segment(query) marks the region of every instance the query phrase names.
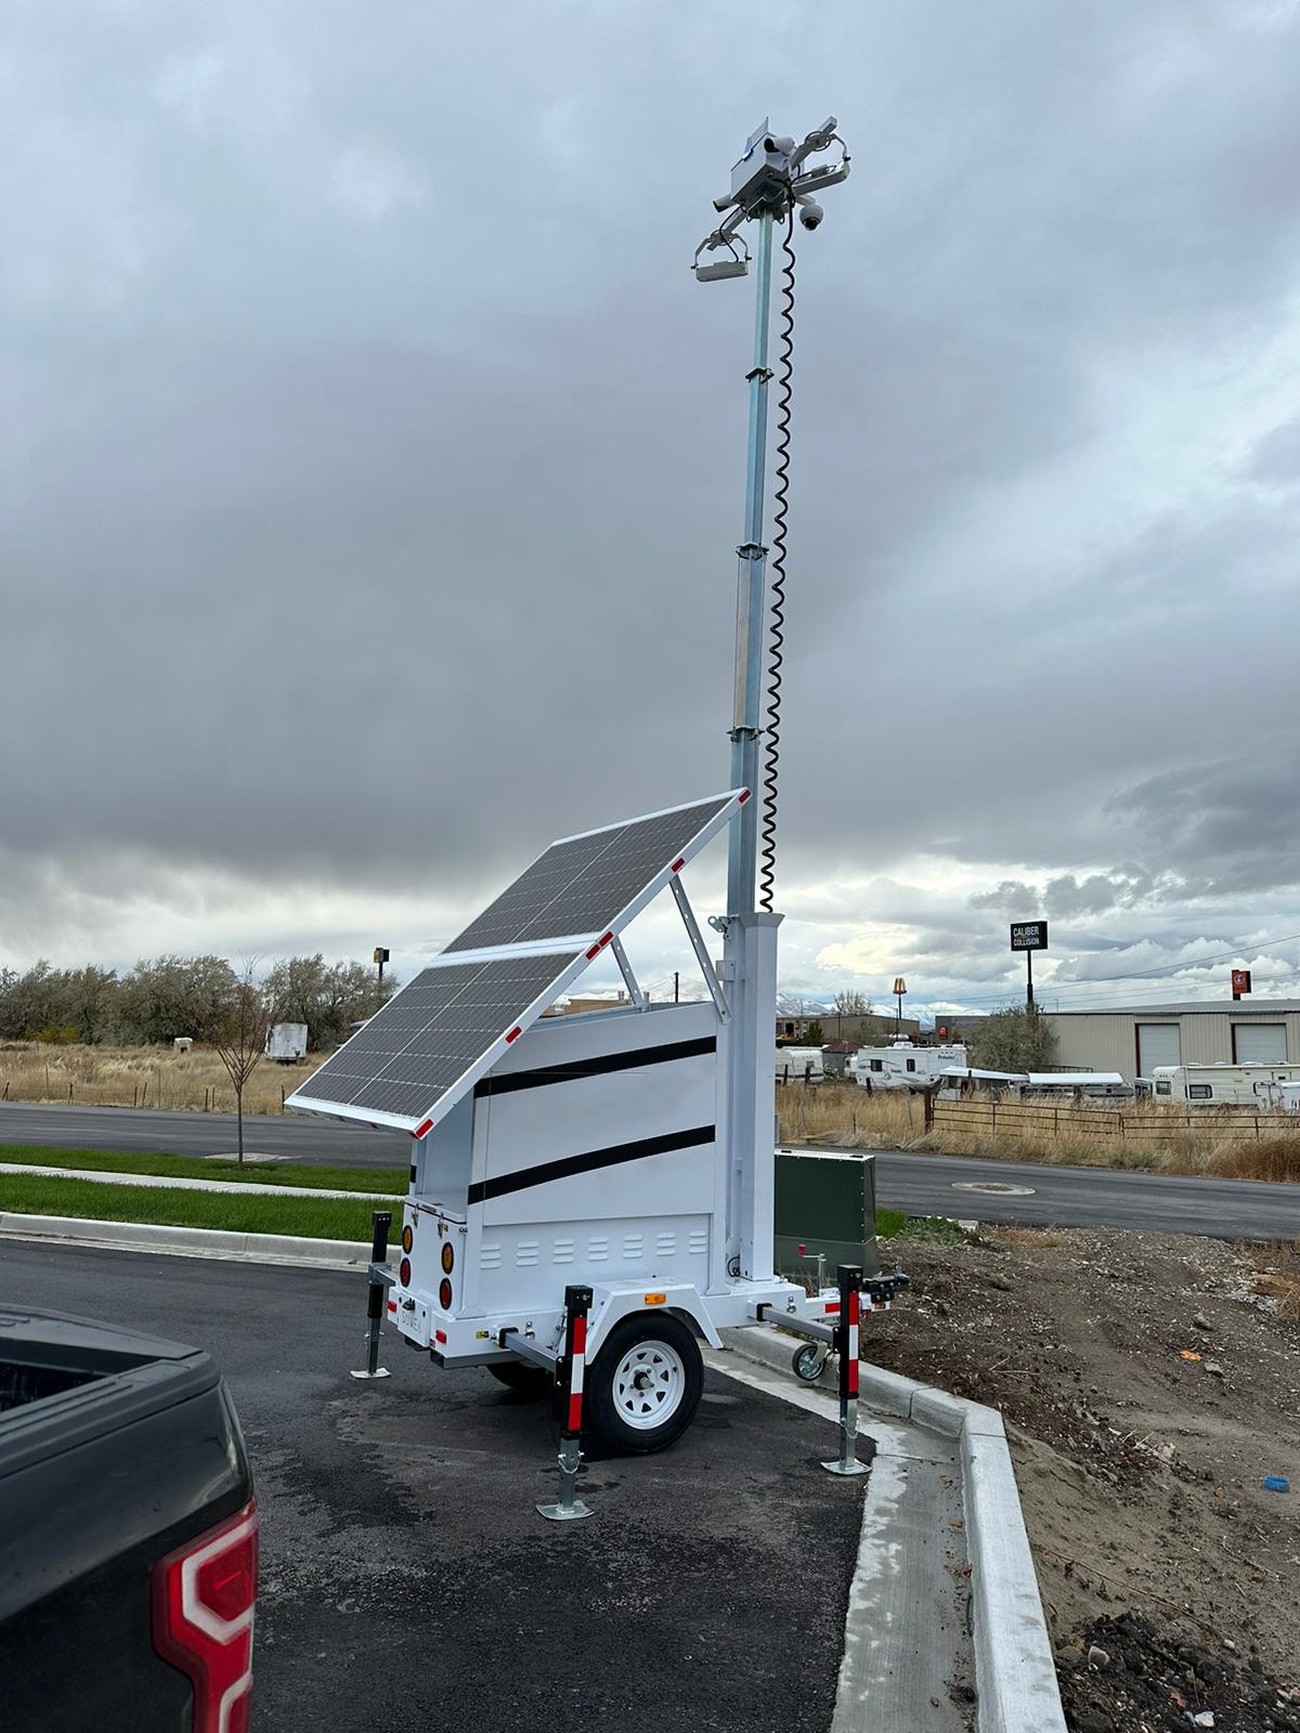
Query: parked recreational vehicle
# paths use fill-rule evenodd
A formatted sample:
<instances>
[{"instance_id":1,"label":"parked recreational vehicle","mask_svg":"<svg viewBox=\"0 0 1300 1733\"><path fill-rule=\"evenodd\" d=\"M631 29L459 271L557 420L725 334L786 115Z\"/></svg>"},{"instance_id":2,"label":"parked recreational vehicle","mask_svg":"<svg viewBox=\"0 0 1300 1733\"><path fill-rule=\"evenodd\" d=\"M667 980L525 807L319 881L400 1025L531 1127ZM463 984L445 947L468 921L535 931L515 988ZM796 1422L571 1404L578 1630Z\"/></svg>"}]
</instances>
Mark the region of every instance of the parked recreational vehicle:
<instances>
[{"instance_id":1,"label":"parked recreational vehicle","mask_svg":"<svg viewBox=\"0 0 1300 1733\"><path fill-rule=\"evenodd\" d=\"M870 1090L899 1088L918 1091L934 1084L945 1070L966 1067L967 1049L960 1044L926 1048L916 1047L906 1040L898 1040L886 1047L862 1047L853 1057L849 1066L850 1074L860 1087Z\"/></svg>"},{"instance_id":2,"label":"parked recreational vehicle","mask_svg":"<svg viewBox=\"0 0 1300 1733\"><path fill-rule=\"evenodd\" d=\"M1154 1100L1193 1105L1270 1105L1272 1085L1300 1081L1300 1065L1244 1064L1194 1064L1153 1068Z\"/></svg>"},{"instance_id":3,"label":"parked recreational vehicle","mask_svg":"<svg viewBox=\"0 0 1300 1733\"><path fill-rule=\"evenodd\" d=\"M775 1059L775 1076L777 1084L808 1082L820 1082L824 1076L824 1065L821 1049L816 1047L788 1047L777 1049Z\"/></svg>"},{"instance_id":4,"label":"parked recreational vehicle","mask_svg":"<svg viewBox=\"0 0 1300 1733\"><path fill-rule=\"evenodd\" d=\"M1281 1082L1270 1082L1259 1086L1261 1103L1274 1110L1291 1113L1300 1113L1300 1081L1285 1081Z\"/></svg>"},{"instance_id":5,"label":"parked recreational vehicle","mask_svg":"<svg viewBox=\"0 0 1300 1733\"><path fill-rule=\"evenodd\" d=\"M1040 1098L1081 1100L1085 1101L1127 1099L1133 1097L1134 1089L1117 1072L1090 1072L1072 1073L1055 1072L1051 1073L1029 1073L1020 1087L1021 1098L1032 1100Z\"/></svg>"},{"instance_id":6,"label":"parked recreational vehicle","mask_svg":"<svg viewBox=\"0 0 1300 1733\"><path fill-rule=\"evenodd\" d=\"M940 1099L954 1099L984 1094L1018 1096L1020 1088L1028 1081L1026 1073L1007 1073L986 1069L963 1067L951 1067L941 1073L938 1079L939 1087L937 1092Z\"/></svg>"}]
</instances>

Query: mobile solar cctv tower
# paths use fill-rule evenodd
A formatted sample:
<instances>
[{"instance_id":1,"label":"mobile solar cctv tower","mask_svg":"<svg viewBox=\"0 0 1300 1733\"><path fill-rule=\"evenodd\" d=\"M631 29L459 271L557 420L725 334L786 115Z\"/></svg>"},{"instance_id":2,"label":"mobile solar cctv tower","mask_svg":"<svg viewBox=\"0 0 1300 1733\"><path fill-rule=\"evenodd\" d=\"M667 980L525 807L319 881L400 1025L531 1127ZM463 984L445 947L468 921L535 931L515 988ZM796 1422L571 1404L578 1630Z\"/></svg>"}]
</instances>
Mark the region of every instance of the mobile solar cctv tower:
<instances>
[{"instance_id":1,"label":"mobile solar cctv tower","mask_svg":"<svg viewBox=\"0 0 1300 1733\"><path fill-rule=\"evenodd\" d=\"M771 908L793 269L790 241L795 213L811 229L822 220L813 192L846 177L849 163L832 119L798 145L761 127L751 138L718 210L730 212L695 253L701 281L745 275L750 258L741 226L757 223L757 311L749 399L746 515L739 570L731 787L717 796L557 841L291 1097L288 1106L410 1133L413 1156L396 1270L378 1241L372 1277L392 1290L371 1307L376 1342L379 1312L443 1367L486 1366L514 1388L555 1380L562 1397L564 1496L550 1515L584 1515L572 1496L582 1428L629 1452L663 1449L691 1423L702 1390L700 1339L719 1347L721 1329L776 1316L816 1340L829 1341L828 1314L850 1329L855 1392L858 1289L814 1298L773 1272L773 1043L778 915ZM674 897L709 994L700 1004L649 1004L620 940L626 926L664 890ZM773 595L768 595L763 527L772 238L784 219L787 260ZM679 876L698 852L730 826L727 913L710 923L723 937L723 965L716 971ZM626 983L629 1004L606 1012L544 1019L543 1012L608 951ZM764 664L770 673L764 800L757 800ZM840 156L821 168L804 163L838 145Z\"/></svg>"}]
</instances>

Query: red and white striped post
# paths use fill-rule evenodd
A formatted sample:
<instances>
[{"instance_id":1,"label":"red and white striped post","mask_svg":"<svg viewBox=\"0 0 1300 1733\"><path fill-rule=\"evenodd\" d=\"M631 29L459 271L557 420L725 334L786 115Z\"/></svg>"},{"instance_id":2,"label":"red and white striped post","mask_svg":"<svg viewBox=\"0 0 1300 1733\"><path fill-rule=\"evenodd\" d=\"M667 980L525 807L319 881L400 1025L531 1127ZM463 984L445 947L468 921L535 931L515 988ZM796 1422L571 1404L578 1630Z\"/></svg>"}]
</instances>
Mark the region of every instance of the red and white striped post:
<instances>
[{"instance_id":1,"label":"red and white striped post","mask_svg":"<svg viewBox=\"0 0 1300 1733\"><path fill-rule=\"evenodd\" d=\"M838 1460L823 1462L822 1466L829 1472L841 1475L860 1475L868 1472L868 1465L858 1460L856 1452L859 1373L859 1332L862 1274L860 1266L838 1266L839 1316L836 1328L836 1349L839 1359L839 1389L841 1452Z\"/></svg>"},{"instance_id":2,"label":"red and white striped post","mask_svg":"<svg viewBox=\"0 0 1300 1733\"><path fill-rule=\"evenodd\" d=\"M565 1521L591 1516L592 1510L576 1496L577 1478L581 1460L581 1441L586 1355L587 1319L593 1299L593 1290L587 1286L570 1286L565 1288L565 1344L558 1372L559 1395L562 1405L558 1460L561 1477L560 1497L556 1504L538 1504L538 1512L550 1520Z\"/></svg>"}]
</instances>

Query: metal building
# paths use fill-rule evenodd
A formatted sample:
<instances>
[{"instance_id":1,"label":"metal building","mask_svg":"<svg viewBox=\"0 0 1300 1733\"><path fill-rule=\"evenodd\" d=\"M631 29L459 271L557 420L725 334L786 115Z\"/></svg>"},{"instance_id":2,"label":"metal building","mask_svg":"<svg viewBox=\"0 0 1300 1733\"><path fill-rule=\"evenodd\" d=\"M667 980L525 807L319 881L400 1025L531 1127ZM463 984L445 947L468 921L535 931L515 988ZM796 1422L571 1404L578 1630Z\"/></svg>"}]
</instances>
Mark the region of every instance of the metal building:
<instances>
[{"instance_id":1,"label":"metal building","mask_svg":"<svg viewBox=\"0 0 1300 1733\"><path fill-rule=\"evenodd\" d=\"M1300 999L1248 1003L1203 1001L1161 1004L1127 1009L1044 1013L1059 1043L1054 1063L1065 1070L1119 1071L1129 1083L1139 1076L1150 1077L1155 1066L1185 1064L1300 1063Z\"/></svg>"}]
</instances>

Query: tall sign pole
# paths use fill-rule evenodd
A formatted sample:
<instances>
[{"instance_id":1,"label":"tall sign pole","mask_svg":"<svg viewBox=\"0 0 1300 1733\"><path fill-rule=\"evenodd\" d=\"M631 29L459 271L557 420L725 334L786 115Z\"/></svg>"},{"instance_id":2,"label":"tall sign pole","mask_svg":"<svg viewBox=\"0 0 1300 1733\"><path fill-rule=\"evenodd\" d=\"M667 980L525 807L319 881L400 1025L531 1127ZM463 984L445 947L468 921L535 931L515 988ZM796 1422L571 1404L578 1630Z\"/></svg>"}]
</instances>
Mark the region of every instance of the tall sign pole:
<instances>
[{"instance_id":1,"label":"tall sign pole","mask_svg":"<svg viewBox=\"0 0 1300 1733\"><path fill-rule=\"evenodd\" d=\"M1035 1008L1032 963L1032 955L1035 950L1046 950L1048 946L1048 925L1045 919L1030 922L1012 923L1010 929L1010 947L1013 953L1022 951L1026 954L1027 975L1026 1008L1032 1014Z\"/></svg>"}]
</instances>

